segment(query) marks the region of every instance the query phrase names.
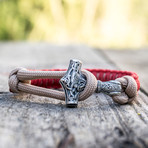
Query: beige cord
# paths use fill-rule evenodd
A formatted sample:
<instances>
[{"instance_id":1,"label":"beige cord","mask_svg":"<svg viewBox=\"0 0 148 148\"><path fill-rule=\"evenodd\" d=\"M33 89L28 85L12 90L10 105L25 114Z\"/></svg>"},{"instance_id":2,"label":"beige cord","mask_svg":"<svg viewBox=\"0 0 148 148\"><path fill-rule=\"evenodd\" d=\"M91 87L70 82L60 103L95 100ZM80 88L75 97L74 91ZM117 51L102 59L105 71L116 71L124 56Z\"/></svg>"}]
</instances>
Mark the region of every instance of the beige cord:
<instances>
[{"instance_id":1,"label":"beige cord","mask_svg":"<svg viewBox=\"0 0 148 148\"><path fill-rule=\"evenodd\" d=\"M112 99L116 102L120 104L130 103L131 102L135 99L136 99L137 95L137 86L136 82L133 77L129 76L124 76L120 78L115 79L118 81L122 84L122 87L124 91L119 95L117 96L113 96Z\"/></svg>"},{"instance_id":2,"label":"beige cord","mask_svg":"<svg viewBox=\"0 0 148 148\"><path fill-rule=\"evenodd\" d=\"M16 68L10 73L9 78L9 85L11 92L16 93L23 92L37 95L49 97L61 100L65 100L65 95L63 91L54 90L41 87L34 86L30 84L30 80L35 79L45 78L54 79L59 79L64 76L64 74L67 72L63 71L31 71L24 68ZM117 95L113 96L112 97L114 101L120 104L124 104L130 102L137 97L137 85L135 81L132 77L128 76L125 76L123 77L115 79L120 82L124 91L121 95ZM86 70L82 70L82 73L86 76L87 82L85 89L80 93L79 101L82 101L86 99L94 93L97 87L97 80L94 75L90 72Z\"/></svg>"}]
</instances>

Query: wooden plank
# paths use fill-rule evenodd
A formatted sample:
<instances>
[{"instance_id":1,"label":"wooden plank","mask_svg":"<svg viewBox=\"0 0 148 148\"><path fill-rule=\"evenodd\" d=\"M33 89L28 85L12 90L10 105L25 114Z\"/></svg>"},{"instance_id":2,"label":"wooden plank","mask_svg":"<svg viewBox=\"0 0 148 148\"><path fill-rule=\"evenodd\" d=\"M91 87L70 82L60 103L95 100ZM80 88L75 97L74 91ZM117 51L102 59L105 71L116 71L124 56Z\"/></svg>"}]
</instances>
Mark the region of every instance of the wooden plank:
<instances>
[{"instance_id":1,"label":"wooden plank","mask_svg":"<svg viewBox=\"0 0 148 148\"><path fill-rule=\"evenodd\" d=\"M148 103L147 98L141 91L137 101L130 105L122 105L115 104L109 96L102 94L94 94L86 100L79 103L79 108L75 109L65 108L64 102L49 98L23 94L13 94L8 92L7 79L10 70L18 66L34 69L33 68L39 69L44 68L67 68L69 59L74 58L78 58L84 62L84 67L91 68L109 68L114 69L115 67L103 55L101 51L97 52L86 46L81 45L73 46L57 46L44 43L25 43L0 43L0 72L1 76L0 92L1 90L0 99L0 116L1 120L0 125L0 148L7 148L9 147L14 148L18 147L25 148L33 148L34 146L38 148L42 147L49 148L60 147L92 148L90 147L104 148L108 147L112 148L125 147L140 147L146 148L148 145L148 111L147 107Z\"/></svg>"},{"instance_id":2,"label":"wooden plank","mask_svg":"<svg viewBox=\"0 0 148 148\"><path fill-rule=\"evenodd\" d=\"M143 49L139 50L104 50L104 52L109 59L114 62L117 66L118 67L123 70L127 70L136 72L139 76L142 88L145 88L145 90L148 94L147 87L148 89L148 80L147 82L148 76L148 50L146 49Z\"/></svg>"},{"instance_id":3,"label":"wooden plank","mask_svg":"<svg viewBox=\"0 0 148 148\"><path fill-rule=\"evenodd\" d=\"M1 139L2 146L5 147L16 147L16 144L21 147L33 147L32 143L39 147L41 142L41 147L46 147L46 145L50 147L56 147L60 146L66 137L66 136L73 135L77 138L78 132L82 132L81 128L77 128L76 132L72 134L70 133L69 129L74 129L72 120L68 121L67 116L65 112L65 106L52 104L64 104L64 102L58 101L53 99L49 99L42 97L35 96L25 95L14 96L13 94L7 93L2 95L1 104L4 108L5 114L9 114L7 120L3 114L4 122L1 122L1 126L5 125L5 129L6 129L14 135L7 138L7 135L1 131L1 137L5 137L6 140ZM104 59L99 57L92 52L89 47L83 46L67 46L65 47L55 46L45 43L41 44L37 43L34 44L30 43L19 43L15 44L13 43L5 44L1 43L0 57L0 65L1 73L5 78L1 84L1 92L8 91L8 84L5 88L2 86L6 86L9 71L16 67L20 67L19 66L33 69L34 68L38 69L43 68L67 68L70 58L76 58L81 59L85 63L91 63L95 65L100 67L106 64ZM87 144L91 145L95 145L93 135L91 139L89 137L82 142L79 140L80 136L79 135L77 140L75 140L78 146L81 144L84 148ZM19 134L14 133L14 130L10 131L9 126L10 128L9 122L12 125L17 124L17 130ZM79 126L84 123L87 119L88 121L87 113L84 109L84 121L79 122ZM85 127L82 134L81 133L81 137L86 137L87 133L89 135ZM80 110L73 112L76 115L70 116L78 122L76 118L72 117L77 115L77 112L80 114ZM6 103L4 98L7 98L9 102L5 108ZM8 121L10 116L13 118L12 123ZM7 112L6 108L10 108L11 113ZM18 119L21 118L22 122L20 122ZM21 116L25 114L25 118ZM71 110L69 110L68 113L69 115ZM11 141L9 144L7 140ZM44 117L47 118L45 121ZM85 126L89 129L90 127ZM92 67L88 65L87 67ZM47 127L47 132L45 131ZM14 145L11 143L13 141ZM16 141L19 139L19 142ZM46 124L46 120L48 121ZM23 127L22 124L24 122ZM49 108L49 110L46 109Z\"/></svg>"}]
</instances>

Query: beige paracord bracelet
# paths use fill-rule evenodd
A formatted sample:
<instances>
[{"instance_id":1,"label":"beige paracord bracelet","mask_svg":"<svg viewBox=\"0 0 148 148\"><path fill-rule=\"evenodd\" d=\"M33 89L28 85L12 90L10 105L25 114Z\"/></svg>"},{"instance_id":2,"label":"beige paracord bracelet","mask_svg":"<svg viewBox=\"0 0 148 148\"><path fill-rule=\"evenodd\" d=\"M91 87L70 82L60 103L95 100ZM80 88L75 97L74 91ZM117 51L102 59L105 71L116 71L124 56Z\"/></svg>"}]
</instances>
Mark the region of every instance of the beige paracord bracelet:
<instances>
[{"instance_id":1,"label":"beige paracord bracelet","mask_svg":"<svg viewBox=\"0 0 148 148\"><path fill-rule=\"evenodd\" d=\"M81 71L81 67L82 63L78 60L70 60L70 62L69 67L67 71L34 71L28 70L24 68L17 68L12 71L9 76L9 83L10 91L14 93L24 92L27 93L43 96L49 97L61 100L66 100L66 105L69 107L76 107L78 103L78 101L82 101L86 99L90 96L95 92L99 93L100 92L106 93L107 94L111 96L114 101L118 103L123 104L130 102L136 98L137 94L137 84L135 80L132 76L127 75L117 78L114 80L103 82L99 80L98 81L92 71L84 70ZM34 81L40 80L44 80L46 79L60 79L60 83L62 86L64 91L35 86L30 84Z\"/></svg>"}]
</instances>

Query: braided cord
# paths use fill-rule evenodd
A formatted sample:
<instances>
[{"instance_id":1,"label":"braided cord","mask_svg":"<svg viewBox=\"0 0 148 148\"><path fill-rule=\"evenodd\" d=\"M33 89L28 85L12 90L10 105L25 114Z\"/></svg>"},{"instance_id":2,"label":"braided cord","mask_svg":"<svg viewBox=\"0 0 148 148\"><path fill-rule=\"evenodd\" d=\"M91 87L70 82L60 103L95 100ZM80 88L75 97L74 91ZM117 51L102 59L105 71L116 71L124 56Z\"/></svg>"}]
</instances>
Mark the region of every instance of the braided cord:
<instances>
[{"instance_id":1,"label":"braided cord","mask_svg":"<svg viewBox=\"0 0 148 148\"><path fill-rule=\"evenodd\" d=\"M60 78L63 77L66 71L62 69L45 70L39 71L33 70L35 71L24 69L26 68L16 68L10 73L9 78L9 83L10 91L16 93L22 92L29 93L42 96L51 97L56 99L63 100L65 99L65 95L63 91L61 91L50 89L46 89L53 87L60 88L58 83ZM132 72L122 71L110 70L90 69L86 69L88 70L82 70L82 73L86 76L87 82L87 83L84 89L80 94L79 100L81 101L86 99L94 93L97 88L97 79L102 80L100 81L116 80L120 82L122 86L123 90L123 91L120 95L116 95L112 96L113 100L118 103L123 104L130 102L136 98L137 96L137 90L139 90L140 84L137 74L136 74ZM48 85L51 84L51 86Z\"/></svg>"},{"instance_id":2,"label":"braided cord","mask_svg":"<svg viewBox=\"0 0 148 148\"><path fill-rule=\"evenodd\" d=\"M107 69L85 69L90 72L95 76L97 80L106 81L114 80L121 77L126 76L130 76L134 78L137 84L137 90L141 89L140 88L140 83L138 75L136 73L128 71L111 70ZM31 83L33 85L47 88L51 88L56 89L61 88L61 86L59 82L59 79L53 79L55 78L49 79L50 78L45 79L44 78L40 79L32 80ZM55 71L59 72L62 71L62 72L67 70L65 69L45 69L40 71Z\"/></svg>"},{"instance_id":3,"label":"braided cord","mask_svg":"<svg viewBox=\"0 0 148 148\"><path fill-rule=\"evenodd\" d=\"M65 95L63 91L59 91L42 87L38 87L33 85L30 85L30 81L28 81L33 79L48 78L60 78L64 76L65 72L66 71L32 71L22 68L17 68L11 72L9 76L9 83L10 91L15 93L22 92L29 93L42 96L51 97L56 99L63 100L65 99ZM84 70L81 72L86 76L87 82L86 86L83 91L80 95L79 100L84 100L86 99L93 94L97 87L97 81L94 75L88 71Z\"/></svg>"}]
</instances>

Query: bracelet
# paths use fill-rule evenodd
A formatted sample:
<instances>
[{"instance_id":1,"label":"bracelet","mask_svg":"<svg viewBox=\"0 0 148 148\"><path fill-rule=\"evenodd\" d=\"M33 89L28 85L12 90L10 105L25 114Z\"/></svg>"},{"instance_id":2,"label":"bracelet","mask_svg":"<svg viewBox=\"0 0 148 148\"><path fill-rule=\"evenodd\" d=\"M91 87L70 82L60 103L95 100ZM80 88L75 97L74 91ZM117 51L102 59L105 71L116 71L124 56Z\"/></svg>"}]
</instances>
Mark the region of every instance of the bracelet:
<instances>
[{"instance_id":1,"label":"bracelet","mask_svg":"<svg viewBox=\"0 0 148 148\"><path fill-rule=\"evenodd\" d=\"M103 69L81 69L82 65L82 62L78 60L70 60L69 66L67 70L65 69L52 69L38 70L40 71L34 70L28 70L24 68L17 68L12 71L9 76L9 87L11 92L16 93L23 92L37 95L44 96L66 101L66 107L77 107L78 101L82 101L86 99L90 96L95 92L98 93L102 92L112 97L113 101L118 102L116 103L123 104L128 103L134 100L137 96L137 92L140 88L140 84L137 73L126 71L109 70ZM64 91L55 90L61 88L61 85Z\"/></svg>"}]
</instances>

